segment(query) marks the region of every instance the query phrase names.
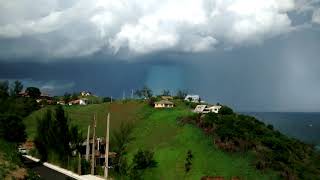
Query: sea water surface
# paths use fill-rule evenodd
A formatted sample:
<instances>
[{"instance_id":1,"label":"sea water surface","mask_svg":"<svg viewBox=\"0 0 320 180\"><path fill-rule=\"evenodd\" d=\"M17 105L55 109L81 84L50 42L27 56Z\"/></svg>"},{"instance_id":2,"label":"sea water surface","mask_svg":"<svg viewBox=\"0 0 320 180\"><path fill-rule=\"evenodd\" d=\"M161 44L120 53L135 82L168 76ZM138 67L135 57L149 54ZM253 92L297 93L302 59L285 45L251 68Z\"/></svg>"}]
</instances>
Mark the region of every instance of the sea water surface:
<instances>
[{"instance_id":1,"label":"sea water surface","mask_svg":"<svg viewBox=\"0 0 320 180\"><path fill-rule=\"evenodd\" d=\"M262 121L267 124L270 124L274 126L274 128L287 135L298 139L304 142L317 145L318 150L320 147L320 112L311 113L307 112L306 113L302 112L247 112L243 114L251 115Z\"/></svg>"}]
</instances>

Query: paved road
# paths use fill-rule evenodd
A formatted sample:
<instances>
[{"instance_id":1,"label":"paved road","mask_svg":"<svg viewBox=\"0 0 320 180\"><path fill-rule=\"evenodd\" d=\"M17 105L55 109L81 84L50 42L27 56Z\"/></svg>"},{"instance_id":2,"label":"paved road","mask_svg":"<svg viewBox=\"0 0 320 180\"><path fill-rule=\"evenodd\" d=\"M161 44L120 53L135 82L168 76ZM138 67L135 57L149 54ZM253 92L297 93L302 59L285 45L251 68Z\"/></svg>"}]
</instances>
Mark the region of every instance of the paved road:
<instances>
[{"instance_id":1,"label":"paved road","mask_svg":"<svg viewBox=\"0 0 320 180\"><path fill-rule=\"evenodd\" d=\"M46 167L40 163L38 163L23 157L23 162L26 167L32 170L38 174L39 174L42 179L47 180L73 180L73 178L71 178L59 172L53 170Z\"/></svg>"}]
</instances>

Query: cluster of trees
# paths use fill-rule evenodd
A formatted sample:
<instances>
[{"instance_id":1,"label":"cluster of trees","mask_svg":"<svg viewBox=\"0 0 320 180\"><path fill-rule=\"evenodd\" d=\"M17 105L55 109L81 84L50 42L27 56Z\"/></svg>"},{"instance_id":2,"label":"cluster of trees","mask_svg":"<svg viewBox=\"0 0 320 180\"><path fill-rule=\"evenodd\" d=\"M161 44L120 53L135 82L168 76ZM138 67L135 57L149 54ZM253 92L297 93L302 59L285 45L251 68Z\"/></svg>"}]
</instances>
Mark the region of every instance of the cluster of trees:
<instances>
[{"instance_id":1,"label":"cluster of trees","mask_svg":"<svg viewBox=\"0 0 320 180\"><path fill-rule=\"evenodd\" d=\"M7 96L11 95L12 96L17 96L21 91L22 93L23 87L23 86L21 82L20 81L16 81L11 85L11 89L9 86L9 81L5 80L7 81L0 81L0 94L1 98L3 96Z\"/></svg>"},{"instance_id":2,"label":"cluster of trees","mask_svg":"<svg viewBox=\"0 0 320 180\"><path fill-rule=\"evenodd\" d=\"M255 163L256 168L260 170L270 168L279 172L284 177L290 179L316 179L316 177L320 177L320 154L316 152L313 146L304 143L296 139L290 138L273 129L273 125L267 125L253 117L245 115L235 114L230 107L224 107L218 112L220 114L210 113L203 116L196 114L186 117L180 118L180 122L188 123L192 123L203 129L205 133L212 136L214 143L220 148L227 151L252 151L257 156Z\"/></svg>"},{"instance_id":3,"label":"cluster of trees","mask_svg":"<svg viewBox=\"0 0 320 180\"><path fill-rule=\"evenodd\" d=\"M127 158L126 159L127 151L127 147L132 140L134 140L134 136L133 138L132 135L133 128L132 124L126 124L122 123L119 129L112 134L111 139L111 145L112 151L116 152L118 154L117 155L114 160L114 170L117 175L124 178L135 179L140 180L138 179L142 179L143 174L144 170L149 168L156 167L157 163L154 159L154 154L152 151L139 149L137 153L135 154L131 163L129 165Z\"/></svg>"},{"instance_id":4,"label":"cluster of trees","mask_svg":"<svg viewBox=\"0 0 320 180\"><path fill-rule=\"evenodd\" d=\"M149 99L149 98L153 97L153 92L149 87L145 85L145 86L142 87L142 88L135 91L134 95L138 97L139 98ZM187 95L187 90L177 90L176 95L175 93L174 98L179 99L184 99ZM172 94L169 89L164 89L160 94L160 96L171 96Z\"/></svg>"},{"instance_id":5,"label":"cluster of trees","mask_svg":"<svg viewBox=\"0 0 320 180\"><path fill-rule=\"evenodd\" d=\"M26 88L26 92L29 92L31 96L29 98L19 96L23 89L23 84L19 81L15 81L11 84L7 81L0 81L0 145L0 152L5 154L4 160L7 161L4 166L0 162L0 179L2 178L7 179L6 175L16 168L21 167L22 163L21 158L18 154L17 150L19 145L25 141L27 137L25 124L23 122L23 118L27 116L32 112L40 108L35 99L38 95L33 93L34 88L30 87ZM39 179L37 175L35 177L33 171L29 171L25 178L28 179ZM7 169L9 164L10 171L1 171Z\"/></svg>"},{"instance_id":6,"label":"cluster of trees","mask_svg":"<svg viewBox=\"0 0 320 180\"><path fill-rule=\"evenodd\" d=\"M145 86L141 89L137 89L134 94L138 97L141 98L147 99L152 97L153 95L152 91L149 87Z\"/></svg>"},{"instance_id":7,"label":"cluster of trees","mask_svg":"<svg viewBox=\"0 0 320 180\"><path fill-rule=\"evenodd\" d=\"M77 100L80 94L81 93L77 93L75 92L71 94L67 92L65 94L64 92L63 99L63 100L66 104L70 102L70 101Z\"/></svg>"},{"instance_id":8,"label":"cluster of trees","mask_svg":"<svg viewBox=\"0 0 320 180\"><path fill-rule=\"evenodd\" d=\"M78 127L70 124L70 121L63 109L62 106L56 106L53 110L47 109L42 118L38 119L37 128L37 133L34 141L38 152L40 156L41 161L47 161L50 154L54 157L58 157L59 162L64 166L66 166L69 159L74 151L79 153L82 143L84 139L81 132Z\"/></svg>"},{"instance_id":9,"label":"cluster of trees","mask_svg":"<svg viewBox=\"0 0 320 180\"><path fill-rule=\"evenodd\" d=\"M23 89L23 85L20 81L16 81L11 84L7 81L0 81L0 138L1 138L7 141L19 144L25 142L26 138L25 126L23 122L23 118L27 116L32 112L40 108L39 106L33 98L20 97L19 94ZM30 90L29 86L26 90Z\"/></svg>"}]
</instances>

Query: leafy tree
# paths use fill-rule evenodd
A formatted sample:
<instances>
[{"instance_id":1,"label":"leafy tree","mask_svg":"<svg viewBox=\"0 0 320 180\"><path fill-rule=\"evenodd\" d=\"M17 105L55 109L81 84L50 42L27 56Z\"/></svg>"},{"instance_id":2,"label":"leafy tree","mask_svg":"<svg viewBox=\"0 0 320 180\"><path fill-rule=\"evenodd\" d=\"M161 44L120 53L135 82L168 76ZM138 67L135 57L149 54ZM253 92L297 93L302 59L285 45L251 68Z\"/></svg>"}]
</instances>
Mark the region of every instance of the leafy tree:
<instances>
[{"instance_id":1,"label":"leafy tree","mask_svg":"<svg viewBox=\"0 0 320 180\"><path fill-rule=\"evenodd\" d=\"M142 170L149 168L156 167L157 163L154 159L154 153L152 151L146 150L138 150L138 152L134 155L133 160L133 169Z\"/></svg>"},{"instance_id":2,"label":"leafy tree","mask_svg":"<svg viewBox=\"0 0 320 180\"><path fill-rule=\"evenodd\" d=\"M136 90L134 94L140 98L142 98L142 97L146 99L149 98L151 98L153 94L152 95L152 90L146 86L145 86L140 90Z\"/></svg>"},{"instance_id":3,"label":"leafy tree","mask_svg":"<svg viewBox=\"0 0 320 180\"><path fill-rule=\"evenodd\" d=\"M0 115L0 138L2 138L6 140L11 142L20 143L25 142L26 138L25 126L22 120L19 116L13 115Z\"/></svg>"},{"instance_id":4,"label":"leafy tree","mask_svg":"<svg viewBox=\"0 0 320 180\"><path fill-rule=\"evenodd\" d=\"M145 98L151 98L152 96L152 90L146 86L145 85L142 89L142 93Z\"/></svg>"},{"instance_id":5,"label":"leafy tree","mask_svg":"<svg viewBox=\"0 0 320 180\"><path fill-rule=\"evenodd\" d=\"M79 93L74 92L71 96L71 100L75 100L78 99Z\"/></svg>"},{"instance_id":6,"label":"leafy tree","mask_svg":"<svg viewBox=\"0 0 320 180\"><path fill-rule=\"evenodd\" d=\"M33 98L37 98L40 97L41 93L40 89L36 87L27 87L25 91L29 96Z\"/></svg>"},{"instance_id":7,"label":"leafy tree","mask_svg":"<svg viewBox=\"0 0 320 180\"><path fill-rule=\"evenodd\" d=\"M71 138L69 130L69 120L67 116L66 116L62 106L57 106L55 109L55 119L53 129L55 133L55 138L57 146L56 149L57 152L60 157L64 158L64 155L71 155L71 149L69 145L70 141L71 143Z\"/></svg>"},{"instance_id":8,"label":"leafy tree","mask_svg":"<svg viewBox=\"0 0 320 180\"><path fill-rule=\"evenodd\" d=\"M170 95L170 91L165 89L162 91L162 95L165 96L169 96Z\"/></svg>"},{"instance_id":9,"label":"leafy tree","mask_svg":"<svg viewBox=\"0 0 320 180\"><path fill-rule=\"evenodd\" d=\"M193 155L191 150L188 150L187 155L185 162L185 173L187 173L191 170L192 164Z\"/></svg>"},{"instance_id":10,"label":"leafy tree","mask_svg":"<svg viewBox=\"0 0 320 180\"><path fill-rule=\"evenodd\" d=\"M150 97L152 98L149 98L148 102L149 106L153 107L157 99L154 97Z\"/></svg>"},{"instance_id":11,"label":"leafy tree","mask_svg":"<svg viewBox=\"0 0 320 180\"><path fill-rule=\"evenodd\" d=\"M10 83L6 80L7 81L0 81L0 97L4 97L8 96L9 84Z\"/></svg>"},{"instance_id":12,"label":"leafy tree","mask_svg":"<svg viewBox=\"0 0 320 180\"><path fill-rule=\"evenodd\" d=\"M63 97L63 99L66 104L70 102L71 100L71 94L66 92Z\"/></svg>"},{"instance_id":13,"label":"leafy tree","mask_svg":"<svg viewBox=\"0 0 320 180\"><path fill-rule=\"evenodd\" d=\"M184 99L187 95L187 90L178 90L176 96L178 99Z\"/></svg>"},{"instance_id":14,"label":"leafy tree","mask_svg":"<svg viewBox=\"0 0 320 180\"><path fill-rule=\"evenodd\" d=\"M138 89L138 91L137 89L134 93L135 97L136 95L138 98L142 98L143 94L142 96L142 91Z\"/></svg>"},{"instance_id":15,"label":"leafy tree","mask_svg":"<svg viewBox=\"0 0 320 180\"><path fill-rule=\"evenodd\" d=\"M23 90L23 86L22 82L21 82L17 80L16 80L13 85L11 90L9 91L11 91L11 95L16 96Z\"/></svg>"},{"instance_id":16,"label":"leafy tree","mask_svg":"<svg viewBox=\"0 0 320 180\"><path fill-rule=\"evenodd\" d=\"M104 97L103 100L103 102L111 102L111 97Z\"/></svg>"},{"instance_id":17,"label":"leafy tree","mask_svg":"<svg viewBox=\"0 0 320 180\"><path fill-rule=\"evenodd\" d=\"M133 128L132 124L128 124L122 123L121 122L119 130L114 131L111 137L111 146L113 149L113 151L117 152L117 155L115 159L115 171L120 174L124 176L127 172L128 167L125 155L127 152L127 147L130 142L134 139L131 135L133 130Z\"/></svg>"},{"instance_id":18,"label":"leafy tree","mask_svg":"<svg viewBox=\"0 0 320 180\"><path fill-rule=\"evenodd\" d=\"M57 106L54 111L54 114L49 108L46 112L42 118L38 122L37 130L37 134L35 140L36 147L38 150L42 160L47 160L48 154L49 152L53 152L58 155L62 163L66 163L68 158L73 150L80 150L80 145L83 141L82 136L77 126L70 126L69 119L66 115L62 107L63 106Z\"/></svg>"},{"instance_id":19,"label":"leafy tree","mask_svg":"<svg viewBox=\"0 0 320 180\"><path fill-rule=\"evenodd\" d=\"M54 133L52 129L53 125L53 118L51 109L47 109L45 113L42 117L41 119L38 119L37 126L37 133L34 141L35 143L35 145L38 151L40 156L40 160L44 162L47 161L48 157L49 150L51 147L52 143L51 141L54 137Z\"/></svg>"},{"instance_id":20,"label":"leafy tree","mask_svg":"<svg viewBox=\"0 0 320 180\"><path fill-rule=\"evenodd\" d=\"M232 115L234 113L232 109L230 107L226 106L222 106L219 111L219 114L224 115Z\"/></svg>"}]
</instances>

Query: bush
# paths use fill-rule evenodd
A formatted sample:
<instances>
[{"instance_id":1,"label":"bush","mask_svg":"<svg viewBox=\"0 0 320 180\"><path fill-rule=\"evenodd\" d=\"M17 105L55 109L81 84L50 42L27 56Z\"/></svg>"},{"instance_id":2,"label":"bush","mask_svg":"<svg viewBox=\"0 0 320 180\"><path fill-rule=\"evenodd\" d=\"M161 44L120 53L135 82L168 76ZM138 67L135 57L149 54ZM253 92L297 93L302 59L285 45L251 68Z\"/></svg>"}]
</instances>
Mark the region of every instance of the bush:
<instances>
[{"instance_id":1,"label":"bush","mask_svg":"<svg viewBox=\"0 0 320 180\"><path fill-rule=\"evenodd\" d=\"M226 106L222 106L219 111L219 114L224 115L230 115L234 113L232 109L230 107Z\"/></svg>"},{"instance_id":2,"label":"bush","mask_svg":"<svg viewBox=\"0 0 320 180\"><path fill-rule=\"evenodd\" d=\"M26 129L24 124L21 118L15 115L0 115L0 138L2 138L6 140L11 142L20 143L25 142L27 136L26 135L25 129Z\"/></svg>"},{"instance_id":3,"label":"bush","mask_svg":"<svg viewBox=\"0 0 320 180\"><path fill-rule=\"evenodd\" d=\"M185 173L188 173L191 169L192 165L192 161L193 157L192 152L191 150L188 150L187 155L185 162Z\"/></svg>"},{"instance_id":4,"label":"bush","mask_svg":"<svg viewBox=\"0 0 320 180\"><path fill-rule=\"evenodd\" d=\"M154 159L153 155L155 154L151 151L147 150L138 150L138 152L134 155L133 160L133 168L136 169L141 170L149 168L156 167L157 163Z\"/></svg>"}]
</instances>

